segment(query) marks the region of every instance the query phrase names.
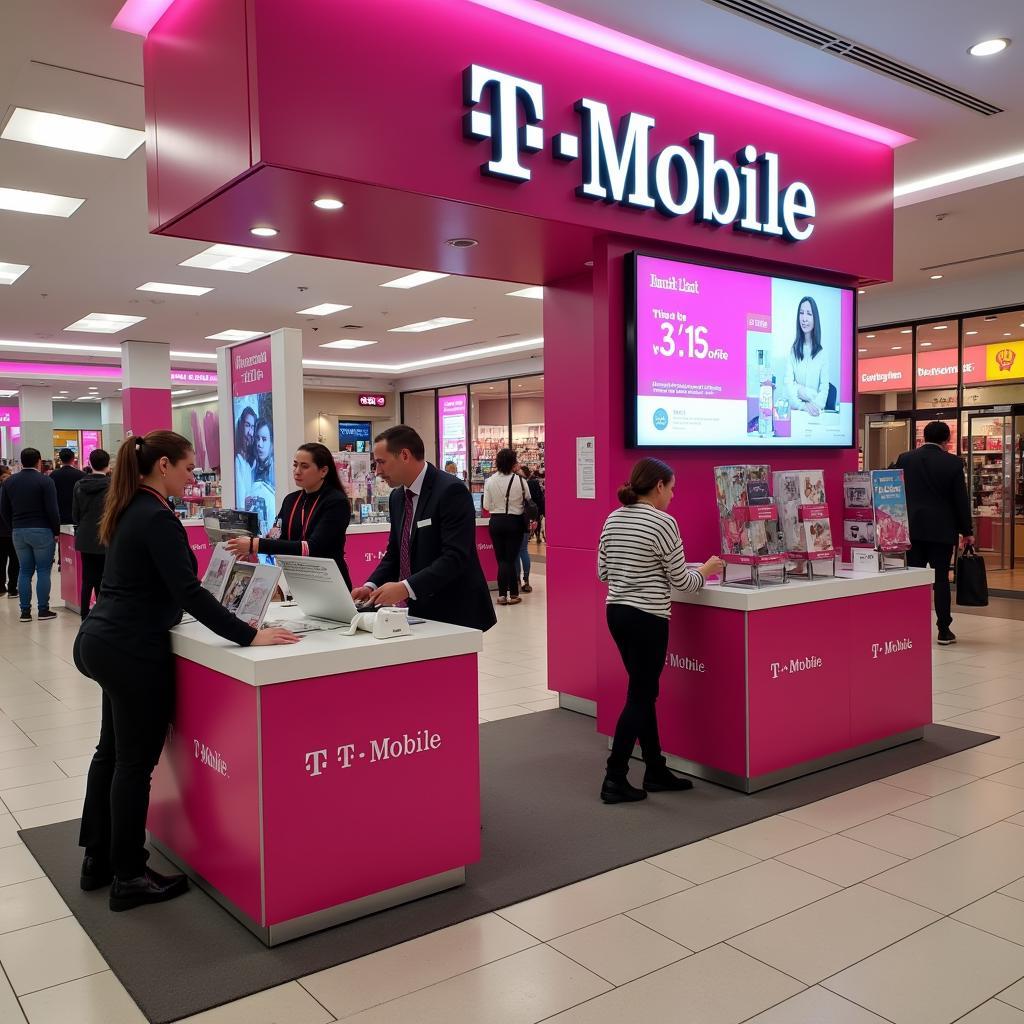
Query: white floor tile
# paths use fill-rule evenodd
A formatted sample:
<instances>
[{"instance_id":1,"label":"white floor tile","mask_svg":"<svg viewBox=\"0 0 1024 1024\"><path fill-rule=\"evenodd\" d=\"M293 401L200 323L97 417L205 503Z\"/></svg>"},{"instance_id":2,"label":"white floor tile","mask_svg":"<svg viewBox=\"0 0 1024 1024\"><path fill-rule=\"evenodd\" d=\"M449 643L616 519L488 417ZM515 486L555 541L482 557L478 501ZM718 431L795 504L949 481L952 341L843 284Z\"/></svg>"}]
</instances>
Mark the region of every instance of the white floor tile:
<instances>
[{"instance_id":1,"label":"white floor tile","mask_svg":"<svg viewBox=\"0 0 1024 1024\"><path fill-rule=\"evenodd\" d=\"M828 833L836 833L918 802L922 799L921 795L881 783L874 782L787 812L784 816Z\"/></svg>"},{"instance_id":2,"label":"white floor tile","mask_svg":"<svg viewBox=\"0 0 1024 1024\"><path fill-rule=\"evenodd\" d=\"M519 705L511 705L513 706L501 707L481 711L478 716L485 721L489 722L502 720L507 718L516 717L533 713L530 709Z\"/></svg>"},{"instance_id":3,"label":"white floor tile","mask_svg":"<svg viewBox=\"0 0 1024 1024\"><path fill-rule=\"evenodd\" d=\"M851 967L825 982L826 987L898 1024L950 1024L1024 975L1024 948L951 920L940 921Z\"/></svg>"},{"instance_id":4,"label":"white floor tile","mask_svg":"<svg viewBox=\"0 0 1024 1024\"><path fill-rule=\"evenodd\" d=\"M947 720L947 724L956 727L974 729L999 736L1019 730L1024 727L1024 723L1021 719L1006 715L995 714L989 711L971 711Z\"/></svg>"},{"instance_id":5,"label":"white floor tile","mask_svg":"<svg viewBox=\"0 0 1024 1024\"><path fill-rule=\"evenodd\" d=\"M1010 757L998 757L986 752L992 744L986 744L981 747L963 751L932 762L934 766L940 767L980 777L985 777L996 773L1024 760L1024 756L1020 758Z\"/></svg>"},{"instance_id":6,"label":"white floor tile","mask_svg":"<svg viewBox=\"0 0 1024 1024\"><path fill-rule=\"evenodd\" d=\"M953 917L958 921L1024 946L1024 902L998 892L989 895L957 912Z\"/></svg>"},{"instance_id":7,"label":"white floor tile","mask_svg":"<svg viewBox=\"0 0 1024 1024\"><path fill-rule=\"evenodd\" d=\"M19 996L104 971L108 967L81 927L73 918L69 917L6 934L0 935L0 960L15 991Z\"/></svg>"},{"instance_id":8,"label":"white floor tile","mask_svg":"<svg viewBox=\"0 0 1024 1024\"><path fill-rule=\"evenodd\" d=\"M936 921L939 915L920 906L858 884L730 940L730 944L808 985L816 984L847 967Z\"/></svg>"},{"instance_id":9,"label":"white floor tile","mask_svg":"<svg viewBox=\"0 0 1024 1024\"><path fill-rule=\"evenodd\" d=\"M12 814L0 814L0 848L18 845L21 841L17 834L20 826Z\"/></svg>"},{"instance_id":10,"label":"white floor tile","mask_svg":"<svg viewBox=\"0 0 1024 1024\"><path fill-rule=\"evenodd\" d=\"M5 769L0 769L0 791L50 781L60 781L67 778L53 762L43 762L36 764Z\"/></svg>"},{"instance_id":11,"label":"white floor tile","mask_svg":"<svg viewBox=\"0 0 1024 1024\"><path fill-rule=\"evenodd\" d=\"M479 695L479 708L481 712L494 708L505 707L529 701L537 701L546 698L546 690L537 688L522 688Z\"/></svg>"},{"instance_id":12,"label":"white floor tile","mask_svg":"<svg viewBox=\"0 0 1024 1024\"><path fill-rule=\"evenodd\" d=\"M0 791L0 797L12 812L41 807L77 799L81 801L85 792L85 779L81 777L65 778L55 781L22 786Z\"/></svg>"},{"instance_id":13,"label":"white floor tile","mask_svg":"<svg viewBox=\"0 0 1024 1024\"><path fill-rule=\"evenodd\" d=\"M14 816L21 829L28 829L63 821L74 820L81 816L83 803L82 799L78 799L15 812Z\"/></svg>"},{"instance_id":14,"label":"white floor tile","mask_svg":"<svg viewBox=\"0 0 1024 1024\"><path fill-rule=\"evenodd\" d=\"M799 983L727 946L720 945L680 961L552 1018L547 1024L620 1024L642 1020L662 1021L674 1024L735 1024L795 994L802 988Z\"/></svg>"},{"instance_id":15,"label":"white floor tile","mask_svg":"<svg viewBox=\"0 0 1024 1024\"><path fill-rule=\"evenodd\" d=\"M759 858L708 838L648 859L648 863L673 873L695 884L699 884L756 864Z\"/></svg>"},{"instance_id":16,"label":"white floor tile","mask_svg":"<svg viewBox=\"0 0 1024 1024\"><path fill-rule=\"evenodd\" d=\"M714 836L715 841L745 852L756 858L770 858L796 848L824 838L827 833L787 817L775 816Z\"/></svg>"},{"instance_id":17,"label":"white floor tile","mask_svg":"<svg viewBox=\"0 0 1024 1024\"><path fill-rule=\"evenodd\" d=\"M99 734L99 723L86 723L77 725L64 726L56 728L33 731L29 733L33 742L39 745L45 745L80 739L92 739L95 744Z\"/></svg>"},{"instance_id":18,"label":"white floor tile","mask_svg":"<svg viewBox=\"0 0 1024 1024\"><path fill-rule=\"evenodd\" d=\"M887 785L894 786L927 796L935 796L967 784L975 780L975 776L964 772L956 772L932 763L920 766L884 779Z\"/></svg>"},{"instance_id":19,"label":"white floor tile","mask_svg":"<svg viewBox=\"0 0 1024 1024\"><path fill-rule=\"evenodd\" d=\"M93 758L92 753L69 758L62 758L54 762L57 766L66 776L71 777L87 774Z\"/></svg>"},{"instance_id":20,"label":"white floor tile","mask_svg":"<svg viewBox=\"0 0 1024 1024\"><path fill-rule=\"evenodd\" d=\"M1021 980L999 993L999 1000L1020 1010L1024 1010L1024 980Z\"/></svg>"},{"instance_id":21,"label":"white floor tile","mask_svg":"<svg viewBox=\"0 0 1024 1024\"><path fill-rule=\"evenodd\" d=\"M100 973L35 992L22 998L22 1005L30 1024L68 1024L71 1020L78 1024L146 1024L146 1018L114 975L107 970Z\"/></svg>"},{"instance_id":22,"label":"white floor tile","mask_svg":"<svg viewBox=\"0 0 1024 1024\"><path fill-rule=\"evenodd\" d=\"M814 986L750 1019L746 1024L888 1024L884 1019L819 986Z\"/></svg>"},{"instance_id":23,"label":"white floor tile","mask_svg":"<svg viewBox=\"0 0 1024 1024\"><path fill-rule=\"evenodd\" d=\"M537 944L537 940L496 915L487 914L300 979L300 984L335 1016L340 1019L427 987L521 951Z\"/></svg>"},{"instance_id":24,"label":"white floor tile","mask_svg":"<svg viewBox=\"0 0 1024 1024\"><path fill-rule=\"evenodd\" d=\"M904 858L915 858L956 840L957 836L892 815L886 815L844 832L844 836Z\"/></svg>"},{"instance_id":25,"label":"white floor tile","mask_svg":"<svg viewBox=\"0 0 1024 1024\"><path fill-rule=\"evenodd\" d=\"M1024 1024L1024 1012L1002 1002L1001 998L988 1001L958 1020L957 1024Z\"/></svg>"},{"instance_id":26,"label":"white floor tile","mask_svg":"<svg viewBox=\"0 0 1024 1024\"><path fill-rule=\"evenodd\" d=\"M1016 787L1020 788L1024 788L1024 763L1022 763L988 776L988 781Z\"/></svg>"},{"instance_id":27,"label":"white floor tile","mask_svg":"<svg viewBox=\"0 0 1024 1024\"><path fill-rule=\"evenodd\" d=\"M50 881L44 877L0 887L0 933L10 932L70 916L69 910Z\"/></svg>"},{"instance_id":28,"label":"white floor tile","mask_svg":"<svg viewBox=\"0 0 1024 1024\"><path fill-rule=\"evenodd\" d=\"M962 836L986 827L1024 810L1024 789L999 784L983 778L968 785L893 812L897 816Z\"/></svg>"},{"instance_id":29,"label":"white floor tile","mask_svg":"<svg viewBox=\"0 0 1024 1024\"><path fill-rule=\"evenodd\" d=\"M835 835L781 855L775 859L844 887L852 885L904 862L904 858L842 836Z\"/></svg>"},{"instance_id":30,"label":"white floor tile","mask_svg":"<svg viewBox=\"0 0 1024 1024\"><path fill-rule=\"evenodd\" d=\"M0 969L0 1020L7 1024L26 1024L26 1020L20 1007L19 1002L4 972Z\"/></svg>"},{"instance_id":31,"label":"white floor tile","mask_svg":"<svg viewBox=\"0 0 1024 1024\"><path fill-rule=\"evenodd\" d=\"M19 842L18 844L0 848L0 886L8 886L32 879L43 877L44 873L27 849Z\"/></svg>"},{"instance_id":32,"label":"white floor tile","mask_svg":"<svg viewBox=\"0 0 1024 1024\"><path fill-rule=\"evenodd\" d=\"M766 861L711 881L629 912L628 916L689 949L702 950L836 892L836 886L816 877L775 861Z\"/></svg>"},{"instance_id":33,"label":"white floor tile","mask_svg":"<svg viewBox=\"0 0 1024 1024\"><path fill-rule=\"evenodd\" d=\"M181 1020L177 1024L328 1024L336 1019L296 982L290 982Z\"/></svg>"},{"instance_id":34,"label":"white floor tile","mask_svg":"<svg viewBox=\"0 0 1024 1024\"><path fill-rule=\"evenodd\" d=\"M503 909L498 912L503 918L537 938L546 941L653 902L691 887L689 881L640 861Z\"/></svg>"},{"instance_id":35,"label":"white floor tile","mask_svg":"<svg viewBox=\"0 0 1024 1024\"><path fill-rule=\"evenodd\" d=\"M36 731L88 723L99 723L101 715L99 707L77 710L65 709L41 715L33 715L24 717L16 716L14 720L19 728L30 735Z\"/></svg>"}]
</instances>

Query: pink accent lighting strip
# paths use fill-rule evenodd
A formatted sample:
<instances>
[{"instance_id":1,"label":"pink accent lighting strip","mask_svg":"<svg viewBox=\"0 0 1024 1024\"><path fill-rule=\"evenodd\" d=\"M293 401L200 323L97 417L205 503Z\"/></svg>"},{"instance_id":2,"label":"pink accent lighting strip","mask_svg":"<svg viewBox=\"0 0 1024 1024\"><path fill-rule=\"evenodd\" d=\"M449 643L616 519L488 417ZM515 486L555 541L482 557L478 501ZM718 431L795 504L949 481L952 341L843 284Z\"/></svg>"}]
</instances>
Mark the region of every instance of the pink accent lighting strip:
<instances>
[{"instance_id":1,"label":"pink accent lighting strip","mask_svg":"<svg viewBox=\"0 0 1024 1024\"><path fill-rule=\"evenodd\" d=\"M168 9L175 0L127 0L115 18L112 24L114 28L145 37Z\"/></svg>"}]
</instances>

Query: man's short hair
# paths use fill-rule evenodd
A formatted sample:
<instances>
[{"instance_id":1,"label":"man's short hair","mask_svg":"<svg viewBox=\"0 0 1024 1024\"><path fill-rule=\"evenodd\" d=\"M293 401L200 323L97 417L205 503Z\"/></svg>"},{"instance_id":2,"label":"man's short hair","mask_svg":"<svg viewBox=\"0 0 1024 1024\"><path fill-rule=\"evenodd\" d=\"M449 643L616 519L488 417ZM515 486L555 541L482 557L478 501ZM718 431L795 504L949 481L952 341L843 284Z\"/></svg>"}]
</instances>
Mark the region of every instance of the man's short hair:
<instances>
[{"instance_id":1,"label":"man's short hair","mask_svg":"<svg viewBox=\"0 0 1024 1024\"><path fill-rule=\"evenodd\" d=\"M425 449L423 440L417 432L408 425L402 424L389 428L378 435L374 438L375 443L384 442L389 453L398 456L403 449L408 449L413 458L419 461L424 459Z\"/></svg>"},{"instance_id":2,"label":"man's short hair","mask_svg":"<svg viewBox=\"0 0 1024 1024\"><path fill-rule=\"evenodd\" d=\"M950 428L946 422L939 420L933 420L926 424L923 434L925 442L942 445L946 443L950 440L951 434Z\"/></svg>"},{"instance_id":3,"label":"man's short hair","mask_svg":"<svg viewBox=\"0 0 1024 1024\"><path fill-rule=\"evenodd\" d=\"M21 450L20 459L23 467L32 468L36 467L39 463L41 458L40 450L30 447Z\"/></svg>"},{"instance_id":4,"label":"man's short hair","mask_svg":"<svg viewBox=\"0 0 1024 1024\"><path fill-rule=\"evenodd\" d=\"M63 448L58 452L61 463L68 464L72 462L76 458L76 454L71 448Z\"/></svg>"},{"instance_id":5,"label":"man's short hair","mask_svg":"<svg viewBox=\"0 0 1024 1024\"><path fill-rule=\"evenodd\" d=\"M96 448L91 451L89 457L89 463L94 471L104 471L108 466L110 461L110 457L108 452L100 448Z\"/></svg>"}]
</instances>

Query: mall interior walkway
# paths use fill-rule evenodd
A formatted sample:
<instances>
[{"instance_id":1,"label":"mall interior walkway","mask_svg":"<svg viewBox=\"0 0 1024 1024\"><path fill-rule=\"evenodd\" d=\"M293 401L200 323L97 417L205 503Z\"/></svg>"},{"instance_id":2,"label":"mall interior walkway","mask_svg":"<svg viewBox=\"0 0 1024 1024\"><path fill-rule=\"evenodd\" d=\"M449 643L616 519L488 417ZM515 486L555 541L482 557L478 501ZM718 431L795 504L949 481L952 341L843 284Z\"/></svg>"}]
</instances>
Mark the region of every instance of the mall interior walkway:
<instances>
[{"instance_id":1,"label":"mall interior walkway","mask_svg":"<svg viewBox=\"0 0 1024 1024\"><path fill-rule=\"evenodd\" d=\"M190 1024L290 1024L416 1022L420 1024L617 1024L638 1019L690 1024L950 1024L1024 1024L1024 624L998 605L987 615L957 616L958 645L934 650L935 720L1001 735L995 742L618 870L190 1018ZM56 622L20 624L16 600L2 602L0 615L0 1021L10 1024L133 1024L143 1017L20 841L17 829L77 817L98 719L99 690L75 671L69 655L79 619L63 611ZM537 567L523 605L500 609L480 662L480 718L484 722L555 707L546 689L544 567ZM630 807L608 807L609 829L629 827ZM596 801L602 766L594 764Z\"/></svg>"}]
</instances>

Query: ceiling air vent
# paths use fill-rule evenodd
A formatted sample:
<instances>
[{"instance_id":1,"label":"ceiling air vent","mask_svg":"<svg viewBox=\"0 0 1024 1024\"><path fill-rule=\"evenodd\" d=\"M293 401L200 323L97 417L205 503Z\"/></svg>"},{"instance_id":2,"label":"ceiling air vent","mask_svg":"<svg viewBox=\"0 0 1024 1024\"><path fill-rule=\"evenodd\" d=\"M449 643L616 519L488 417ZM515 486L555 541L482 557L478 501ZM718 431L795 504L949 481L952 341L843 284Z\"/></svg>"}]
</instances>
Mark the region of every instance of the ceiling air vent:
<instances>
[{"instance_id":1,"label":"ceiling air vent","mask_svg":"<svg viewBox=\"0 0 1024 1024\"><path fill-rule=\"evenodd\" d=\"M978 113L988 116L1004 112L1002 108L964 92L947 83L924 74L910 67L811 23L753 0L703 0L708 4L738 14L828 53L835 55L886 76L925 91Z\"/></svg>"},{"instance_id":2,"label":"ceiling air vent","mask_svg":"<svg viewBox=\"0 0 1024 1024\"><path fill-rule=\"evenodd\" d=\"M364 325L346 324L347 325L342 325L341 330L360 330L364 329Z\"/></svg>"}]
</instances>

